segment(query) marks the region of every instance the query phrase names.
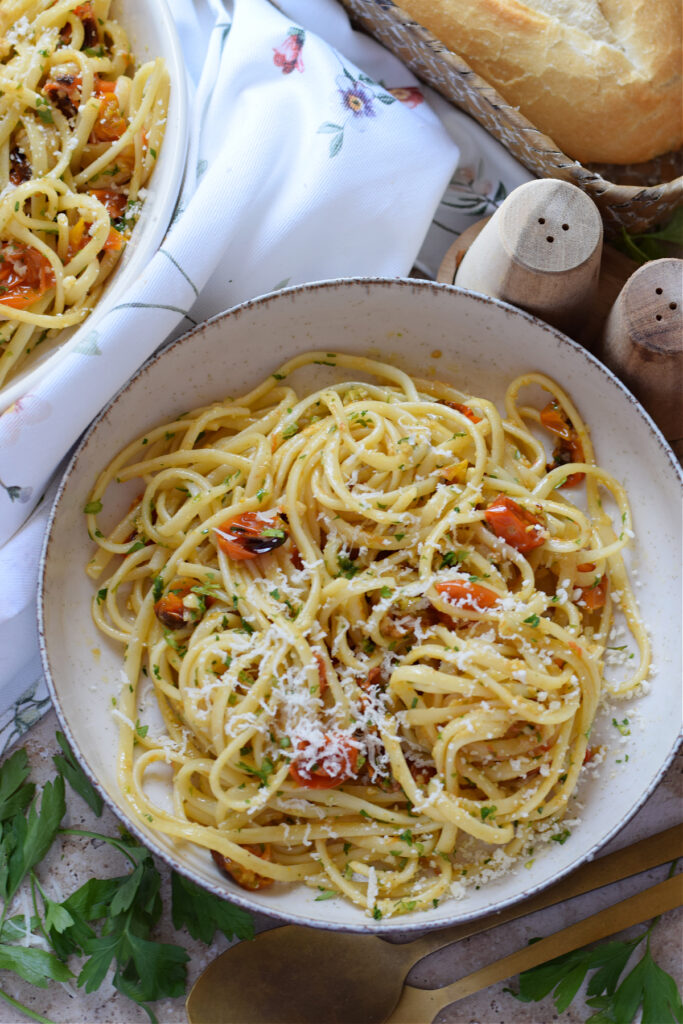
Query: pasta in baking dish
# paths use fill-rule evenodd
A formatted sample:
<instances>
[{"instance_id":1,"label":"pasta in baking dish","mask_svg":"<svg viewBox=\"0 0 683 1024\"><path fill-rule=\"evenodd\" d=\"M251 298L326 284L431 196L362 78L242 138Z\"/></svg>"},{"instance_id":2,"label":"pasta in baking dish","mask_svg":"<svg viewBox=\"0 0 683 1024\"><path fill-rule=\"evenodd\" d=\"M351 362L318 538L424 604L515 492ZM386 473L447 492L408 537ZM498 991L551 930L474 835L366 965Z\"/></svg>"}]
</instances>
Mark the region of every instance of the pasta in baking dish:
<instances>
[{"instance_id":1,"label":"pasta in baking dish","mask_svg":"<svg viewBox=\"0 0 683 1024\"><path fill-rule=\"evenodd\" d=\"M0 385L10 380L39 345L47 347L63 330L79 324L93 308L122 253L140 212L146 182L153 171L163 139L169 97L169 78L162 59L155 59L132 72L133 59L124 29L109 16L110 0L57 0L6 0L0 7Z\"/></svg>"},{"instance_id":2,"label":"pasta in baking dish","mask_svg":"<svg viewBox=\"0 0 683 1024\"><path fill-rule=\"evenodd\" d=\"M154 428L127 446L100 475L84 511L98 548L87 569L98 582L92 612L100 630L124 647L124 683L114 711L120 722L119 778L122 790L139 818L159 831L201 845L245 889L303 880L327 896L342 894L377 917L436 906L465 875L470 882L521 851L534 831L560 822L590 749L588 739L601 692L631 693L648 673L650 653L620 554L632 535L629 505L621 485L596 463L589 434L570 398L550 378L531 373L510 383L504 419L491 402L440 382L417 380L388 364L349 355L316 352L296 357L243 397L216 402ZM641 653L633 677L607 684L602 665L616 594ZM327 364L357 377L300 395L289 382L296 369ZM118 524L103 532L110 494L139 483L133 503ZM161 807L146 792L146 777L165 765L172 778L172 806ZM544 408L521 405L520 394L531 384L548 392ZM163 715L163 727L143 722L151 695ZM608 494L615 504L619 535L602 505ZM550 463L540 437L555 440ZM581 491L583 510L570 499Z\"/></svg>"}]
</instances>

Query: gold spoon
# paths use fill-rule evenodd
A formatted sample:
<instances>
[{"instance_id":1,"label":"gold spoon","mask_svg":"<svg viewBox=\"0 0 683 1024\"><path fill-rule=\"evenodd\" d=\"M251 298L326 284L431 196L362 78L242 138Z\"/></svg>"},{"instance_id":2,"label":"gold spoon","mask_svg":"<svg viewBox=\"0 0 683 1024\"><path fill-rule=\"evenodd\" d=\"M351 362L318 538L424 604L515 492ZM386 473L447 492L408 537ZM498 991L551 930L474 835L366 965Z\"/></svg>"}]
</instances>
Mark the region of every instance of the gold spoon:
<instances>
[{"instance_id":1,"label":"gold spoon","mask_svg":"<svg viewBox=\"0 0 683 1024\"><path fill-rule=\"evenodd\" d=\"M191 990L186 1005L189 1024L308 1024L347 1024L358 1021L375 1024L386 1020L401 998L405 978L410 968L426 955L466 937L648 869L680 856L683 850L683 825L679 825L628 847L583 865L577 872L548 889L497 914L429 934L413 941L400 944L386 942L377 936L285 926L260 933L253 942L242 942L228 949L205 970Z\"/></svg>"}]
</instances>

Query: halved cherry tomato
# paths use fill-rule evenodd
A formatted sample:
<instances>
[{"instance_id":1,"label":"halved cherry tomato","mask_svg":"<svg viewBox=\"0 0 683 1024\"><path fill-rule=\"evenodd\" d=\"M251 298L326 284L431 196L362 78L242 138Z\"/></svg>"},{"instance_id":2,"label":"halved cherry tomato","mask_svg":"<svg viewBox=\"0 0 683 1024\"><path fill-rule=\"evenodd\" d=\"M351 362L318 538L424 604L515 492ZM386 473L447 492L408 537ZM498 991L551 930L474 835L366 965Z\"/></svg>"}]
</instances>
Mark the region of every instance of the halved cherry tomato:
<instances>
[{"instance_id":1,"label":"halved cherry tomato","mask_svg":"<svg viewBox=\"0 0 683 1024\"><path fill-rule=\"evenodd\" d=\"M12 242L0 249L0 303L18 309L24 309L30 306L55 284L54 272L48 259L36 249L19 242Z\"/></svg>"},{"instance_id":2,"label":"halved cherry tomato","mask_svg":"<svg viewBox=\"0 0 683 1024\"><path fill-rule=\"evenodd\" d=\"M97 29L97 25L92 2L86 2L75 7L73 12L82 22L84 30L84 35L83 48L88 49L94 47L98 44L99 40Z\"/></svg>"},{"instance_id":3,"label":"halved cherry tomato","mask_svg":"<svg viewBox=\"0 0 683 1024\"><path fill-rule=\"evenodd\" d=\"M106 208L111 220L117 220L123 216L127 203L127 195L112 189L98 189L90 191ZM123 248L125 239L122 231L112 225L103 247L104 252L119 251Z\"/></svg>"},{"instance_id":4,"label":"halved cherry tomato","mask_svg":"<svg viewBox=\"0 0 683 1024\"><path fill-rule=\"evenodd\" d=\"M122 216L125 210L127 203L127 196L123 193L114 189L92 189L89 194L92 195L104 205L111 219L116 219Z\"/></svg>"},{"instance_id":5,"label":"halved cherry tomato","mask_svg":"<svg viewBox=\"0 0 683 1024\"><path fill-rule=\"evenodd\" d=\"M313 757L317 760L311 769L301 764L301 754L290 764L289 773L296 783L303 788L320 789L336 788L357 775L358 750L345 736L332 734L335 742L331 742L331 737L327 737L330 749L319 753L309 744L304 741L299 742L298 749L307 761Z\"/></svg>"},{"instance_id":6,"label":"halved cherry tomato","mask_svg":"<svg viewBox=\"0 0 683 1024\"><path fill-rule=\"evenodd\" d=\"M582 462L586 459L583 447L576 431L569 421L564 411L557 400L553 400L540 412L540 418L542 425L551 432L557 435L559 439L553 450L553 463L549 463L546 467L548 472L559 466L574 462ZM585 473L574 473L567 477L562 487L575 487L585 478Z\"/></svg>"},{"instance_id":7,"label":"halved cherry tomato","mask_svg":"<svg viewBox=\"0 0 683 1024\"><path fill-rule=\"evenodd\" d=\"M193 588L197 586L197 580L190 578L181 577L173 581L166 594L157 601L154 606L154 612L163 625L172 630L179 629L191 622L195 622L202 615L202 610L211 605L214 599L207 595L196 595L197 599L194 607L185 603L185 599L193 593Z\"/></svg>"},{"instance_id":8,"label":"halved cherry tomato","mask_svg":"<svg viewBox=\"0 0 683 1024\"><path fill-rule=\"evenodd\" d=\"M274 879L261 875L250 869L234 861L217 851L212 850L211 854L218 867L225 873L229 875L243 888L250 891L255 891L269 886L273 884ZM270 844L261 844L257 846L243 845L245 850L267 861L272 861L272 856Z\"/></svg>"},{"instance_id":9,"label":"halved cherry tomato","mask_svg":"<svg viewBox=\"0 0 683 1024\"><path fill-rule=\"evenodd\" d=\"M456 602L460 608L478 610L495 607L499 600L499 596L492 590L475 582L463 580L451 580L436 583L435 588L439 594L443 594L450 601Z\"/></svg>"},{"instance_id":10,"label":"halved cherry tomato","mask_svg":"<svg viewBox=\"0 0 683 1024\"><path fill-rule=\"evenodd\" d=\"M54 76L47 79L43 86L42 91L59 110L69 119L76 116L80 101L82 82L82 76L68 71L55 69Z\"/></svg>"},{"instance_id":11,"label":"halved cherry tomato","mask_svg":"<svg viewBox=\"0 0 683 1024\"><path fill-rule=\"evenodd\" d=\"M589 611L593 611L598 610L604 606L606 602L607 588L607 575L603 575L591 585L579 588L581 592L581 600ZM590 563L578 564L577 569L582 572L590 572L595 570L595 563Z\"/></svg>"},{"instance_id":12,"label":"halved cherry tomato","mask_svg":"<svg viewBox=\"0 0 683 1024\"><path fill-rule=\"evenodd\" d=\"M500 537L508 544L522 553L528 552L543 544L547 537L540 519L521 506L510 497L500 494L494 500L487 508L484 513L486 521L493 533Z\"/></svg>"},{"instance_id":13,"label":"halved cherry tomato","mask_svg":"<svg viewBox=\"0 0 683 1024\"><path fill-rule=\"evenodd\" d=\"M459 412L464 415L474 423L477 423L481 421L481 417L478 417L469 406L461 403L456 403L446 400L440 400L440 404L443 404Z\"/></svg>"},{"instance_id":14,"label":"halved cherry tomato","mask_svg":"<svg viewBox=\"0 0 683 1024\"><path fill-rule=\"evenodd\" d=\"M98 117L93 126L90 137L90 142L116 141L122 136L128 126L127 121L122 117L118 102L114 95L104 97L100 102L100 108Z\"/></svg>"},{"instance_id":15,"label":"halved cherry tomato","mask_svg":"<svg viewBox=\"0 0 683 1024\"><path fill-rule=\"evenodd\" d=\"M265 512L246 512L222 523L219 527L215 527L216 541L221 550L233 560L246 560L271 551L285 543L288 536L285 520L279 510L275 509Z\"/></svg>"}]
</instances>

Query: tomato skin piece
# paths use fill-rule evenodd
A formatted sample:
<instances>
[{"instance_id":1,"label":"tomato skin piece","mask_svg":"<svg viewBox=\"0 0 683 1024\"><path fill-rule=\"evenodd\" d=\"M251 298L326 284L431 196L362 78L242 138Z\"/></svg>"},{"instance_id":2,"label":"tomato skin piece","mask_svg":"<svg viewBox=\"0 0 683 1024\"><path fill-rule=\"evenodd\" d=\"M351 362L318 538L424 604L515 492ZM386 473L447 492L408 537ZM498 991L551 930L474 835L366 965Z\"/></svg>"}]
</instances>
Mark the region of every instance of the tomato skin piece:
<instances>
[{"instance_id":1,"label":"tomato skin piece","mask_svg":"<svg viewBox=\"0 0 683 1024\"><path fill-rule=\"evenodd\" d=\"M475 582L463 580L451 580L436 583L435 588L438 593L444 595L448 600L458 602L459 606L465 609L480 610L484 608L493 608L499 603L499 596L492 590Z\"/></svg>"},{"instance_id":2,"label":"tomato skin piece","mask_svg":"<svg viewBox=\"0 0 683 1024\"><path fill-rule=\"evenodd\" d=\"M18 309L24 309L30 306L55 284L54 272L48 259L36 249L19 242L12 242L1 250L3 259L0 263L0 303ZM18 267L24 268L23 273L19 273Z\"/></svg>"},{"instance_id":3,"label":"tomato skin piece","mask_svg":"<svg viewBox=\"0 0 683 1024\"><path fill-rule=\"evenodd\" d=\"M542 545L546 539L542 526L541 520L521 506L510 497L500 494L487 508L484 513L486 521L493 533L502 538L509 545L522 553L530 551Z\"/></svg>"},{"instance_id":4,"label":"tomato skin piece","mask_svg":"<svg viewBox=\"0 0 683 1024\"><path fill-rule=\"evenodd\" d=\"M235 561L248 560L269 552L284 544L288 537L285 520L277 509L269 512L245 512L224 522L214 529L217 545L228 557Z\"/></svg>"},{"instance_id":5,"label":"tomato skin piece","mask_svg":"<svg viewBox=\"0 0 683 1024\"><path fill-rule=\"evenodd\" d=\"M317 666L319 683L319 696L322 696L328 687L328 683L326 665L322 657L319 653L315 652L313 656Z\"/></svg>"},{"instance_id":6,"label":"tomato skin piece","mask_svg":"<svg viewBox=\"0 0 683 1024\"><path fill-rule=\"evenodd\" d=\"M558 441L553 450L553 463L549 463L546 467L548 473L559 466L574 462L582 462L586 459L583 447L576 431L567 418L565 413L557 400L552 400L540 413L541 424L552 433L558 436ZM585 477L585 473L575 473L568 476L562 487L571 487L578 486Z\"/></svg>"},{"instance_id":7,"label":"tomato skin piece","mask_svg":"<svg viewBox=\"0 0 683 1024\"><path fill-rule=\"evenodd\" d=\"M344 737L338 737L334 746L343 750L341 757L337 752L331 756L324 753L318 757L318 762L315 768L311 769L300 767L295 759L290 766L289 773L293 780L302 788L317 789L325 789L336 788L357 775L357 765L359 754L358 748L354 746ZM308 744L301 740L298 745L298 749L303 752L310 748Z\"/></svg>"},{"instance_id":8,"label":"tomato skin piece","mask_svg":"<svg viewBox=\"0 0 683 1024\"><path fill-rule=\"evenodd\" d=\"M481 417L478 417L469 406L461 403L456 403L446 400L441 400L440 403L459 412L468 418L472 422L475 424L481 422Z\"/></svg>"}]
</instances>

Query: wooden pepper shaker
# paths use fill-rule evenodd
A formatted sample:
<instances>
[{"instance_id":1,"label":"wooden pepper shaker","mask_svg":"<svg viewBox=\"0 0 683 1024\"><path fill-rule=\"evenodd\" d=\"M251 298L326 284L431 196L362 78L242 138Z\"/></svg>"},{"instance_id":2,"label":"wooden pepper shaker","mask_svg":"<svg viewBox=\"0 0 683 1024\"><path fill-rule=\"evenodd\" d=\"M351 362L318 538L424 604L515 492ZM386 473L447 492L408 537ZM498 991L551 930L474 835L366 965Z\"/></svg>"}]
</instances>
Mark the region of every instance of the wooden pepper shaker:
<instances>
[{"instance_id":1,"label":"wooden pepper shaker","mask_svg":"<svg viewBox=\"0 0 683 1024\"><path fill-rule=\"evenodd\" d=\"M538 179L520 186L513 191L479 233L463 256L455 277L455 285L507 301L536 315L571 335L578 333L592 305L598 285L603 236L602 223L598 208L583 191L567 182L553 179Z\"/></svg>"},{"instance_id":2,"label":"wooden pepper shaker","mask_svg":"<svg viewBox=\"0 0 683 1024\"><path fill-rule=\"evenodd\" d=\"M620 377L647 410L680 456L683 452L683 259L667 258L645 263L629 278L619 294L606 320L601 339L596 349L597 356Z\"/></svg>"}]
</instances>

